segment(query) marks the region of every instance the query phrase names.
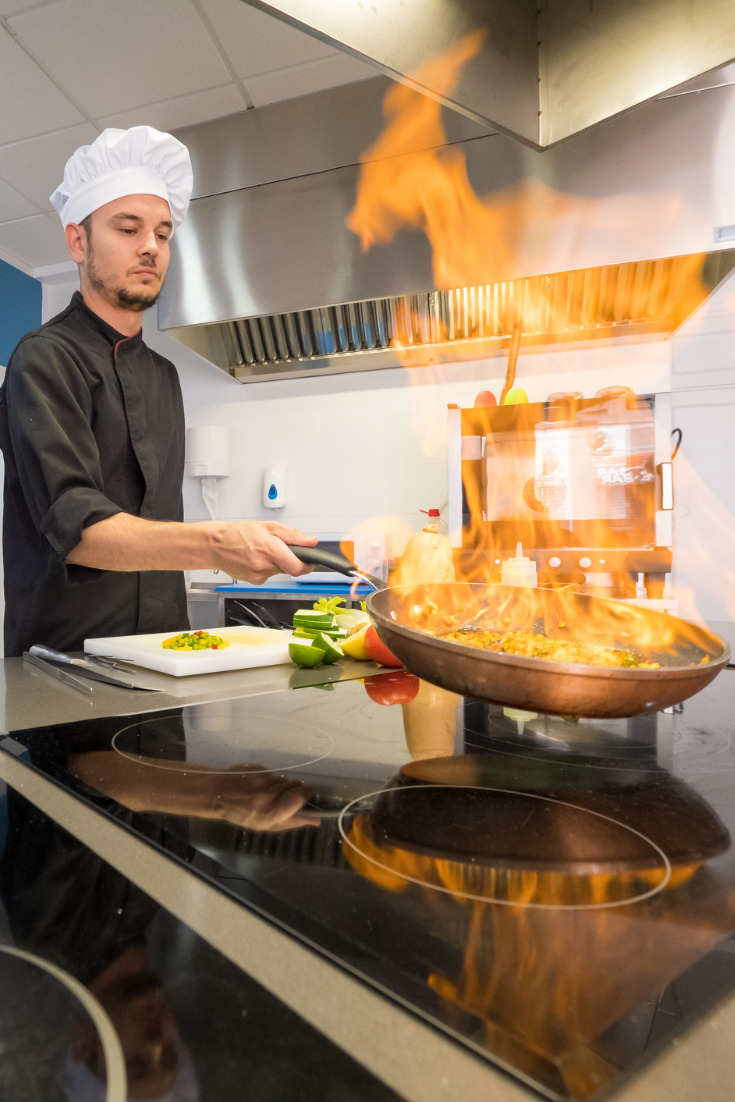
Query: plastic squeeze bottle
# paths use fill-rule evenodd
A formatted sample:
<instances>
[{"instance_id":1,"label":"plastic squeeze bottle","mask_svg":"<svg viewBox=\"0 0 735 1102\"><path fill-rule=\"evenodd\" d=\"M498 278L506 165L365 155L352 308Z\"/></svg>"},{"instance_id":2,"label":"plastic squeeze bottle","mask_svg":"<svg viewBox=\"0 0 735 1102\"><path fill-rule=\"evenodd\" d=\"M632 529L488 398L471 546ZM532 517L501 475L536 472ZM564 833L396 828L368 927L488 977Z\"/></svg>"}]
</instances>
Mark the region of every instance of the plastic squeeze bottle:
<instances>
[{"instance_id":1,"label":"plastic squeeze bottle","mask_svg":"<svg viewBox=\"0 0 735 1102\"><path fill-rule=\"evenodd\" d=\"M447 532L446 526L441 517L440 510L437 508L426 510L419 510L429 517L429 523L424 526L424 531L435 531L446 536Z\"/></svg>"},{"instance_id":2,"label":"plastic squeeze bottle","mask_svg":"<svg viewBox=\"0 0 735 1102\"><path fill-rule=\"evenodd\" d=\"M501 583L505 585L523 586L535 588L537 584L537 573L535 560L524 556L521 542L518 542L516 548L516 556L502 562L501 567Z\"/></svg>"}]
</instances>

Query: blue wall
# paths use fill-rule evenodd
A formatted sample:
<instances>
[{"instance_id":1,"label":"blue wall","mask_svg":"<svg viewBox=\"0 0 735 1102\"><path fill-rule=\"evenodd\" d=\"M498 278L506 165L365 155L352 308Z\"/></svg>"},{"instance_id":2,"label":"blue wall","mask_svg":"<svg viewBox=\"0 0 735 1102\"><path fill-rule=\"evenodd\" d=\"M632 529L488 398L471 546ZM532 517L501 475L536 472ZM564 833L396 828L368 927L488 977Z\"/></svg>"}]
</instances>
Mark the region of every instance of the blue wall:
<instances>
[{"instance_id":1,"label":"blue wall","mask_svg":"<svg viewBox=\"0 0 735 1102\"><path fill-rule=\"evenodd\" d=\"M27 332L40 326L42 317L42 286L39 281L0 260L0 365L5 366L18 340Z\"/></svg>"}]
</instances>

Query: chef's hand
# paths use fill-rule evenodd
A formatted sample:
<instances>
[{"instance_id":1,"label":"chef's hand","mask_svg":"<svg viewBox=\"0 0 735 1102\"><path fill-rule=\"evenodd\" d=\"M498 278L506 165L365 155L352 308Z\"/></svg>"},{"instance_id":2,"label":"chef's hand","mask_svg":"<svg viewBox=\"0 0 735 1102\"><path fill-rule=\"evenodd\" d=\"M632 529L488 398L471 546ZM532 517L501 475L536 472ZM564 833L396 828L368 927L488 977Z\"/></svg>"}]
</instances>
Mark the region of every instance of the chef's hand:
<instances>
[{"instance_id":1,"label":"chef's hand","mask_svg":"<svg viewBox=\"0 0 735 1102\"><path fill-rule=\"evenodd\" d=\"M314 795L314 791L300 782L275 776L251 764L243 773L242 768L236 766L216 777L214 811L216 817L238 826L257 831L278 831L319 824L320 816L312 812L305 812L301 810L305 802Z\"/></svg>"},{"instance_id":2,"label":"chef's hand","mask_svg":"<svg viewBox=\"0 0 735 1102\"><path fill-rule=\"evenodd\" d=\"M223 524L217 533L215 540L215 561L213 566L235 578L245 580L255 584L261 584L274 574L282 573L298 576L311 572L313 566L302 563L285 544L291 543L300 546L314 546L317 542L317 537L308 536L299 530L287 527L275 521L243 521Z\"/></svg>"}]
</instances>

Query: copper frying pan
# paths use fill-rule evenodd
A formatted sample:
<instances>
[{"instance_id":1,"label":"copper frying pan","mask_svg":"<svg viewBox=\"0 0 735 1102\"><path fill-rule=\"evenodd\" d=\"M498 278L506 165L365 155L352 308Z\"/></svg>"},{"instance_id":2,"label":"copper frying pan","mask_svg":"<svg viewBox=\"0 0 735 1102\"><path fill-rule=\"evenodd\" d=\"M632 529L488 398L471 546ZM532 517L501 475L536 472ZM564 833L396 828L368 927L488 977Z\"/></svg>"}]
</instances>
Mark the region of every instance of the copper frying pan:
<instances>
[{"instance_id":1,"label":"copper frying pan","mask_svg":"<svg viewBox=\"0 0 735 1102\"><path fill-rule=\"evenodd\" d=\"M346 559L316 547L293 547L298 558L365 580L379 588L367 599L367 610L382 641L414 674L443 688L494 703L547 714L605 718L624 717L657 711L687 699L708 685L729 661L730 647L707 629L665 614L611 600L563 591L474 583L387 587L378 579L365 574ZM615 648L631 648L659 664L659 669L615 668L556 662L490 651L436 637L471 621L518 630L542 632L548 636Z\"/></svg>"}]
</instances>

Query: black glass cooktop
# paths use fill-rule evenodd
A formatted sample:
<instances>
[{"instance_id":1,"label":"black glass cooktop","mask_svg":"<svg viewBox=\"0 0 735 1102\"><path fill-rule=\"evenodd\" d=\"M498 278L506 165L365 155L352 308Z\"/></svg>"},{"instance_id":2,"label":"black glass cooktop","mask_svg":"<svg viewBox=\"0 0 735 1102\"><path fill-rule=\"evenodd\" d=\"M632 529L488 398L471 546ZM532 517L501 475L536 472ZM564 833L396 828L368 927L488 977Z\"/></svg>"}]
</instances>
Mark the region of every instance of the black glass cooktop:
<instances>
[{"instance_id":1,"label":"black glass cooktop","mask_svg":"<svg viewBox=\"0 0 735 1102\"><path fill-rule=\"evenodd\" d=\"M109 1098L166 1102L273 1102L399 1102L399 1097L123 876L16 792L0 792L4 829L0 834L0 1094L1 1102L102 1102Z\"/></svg>"},{"instance_id":2,"label":"black glass cooktop","mask_svg":"<svg viewBox=\"0 0 735 1102\"><path fill-rule=\"evenodd\" d=\"M735 674L725 670L706 690L670 711L633 719L575 720L516 711L457 697L400 671L366 679L126 717L13 732L2 746L253 908L551 1099L587 1099L616 1085L735 986L735 727Z\"/></svg>"}]
</instances>

